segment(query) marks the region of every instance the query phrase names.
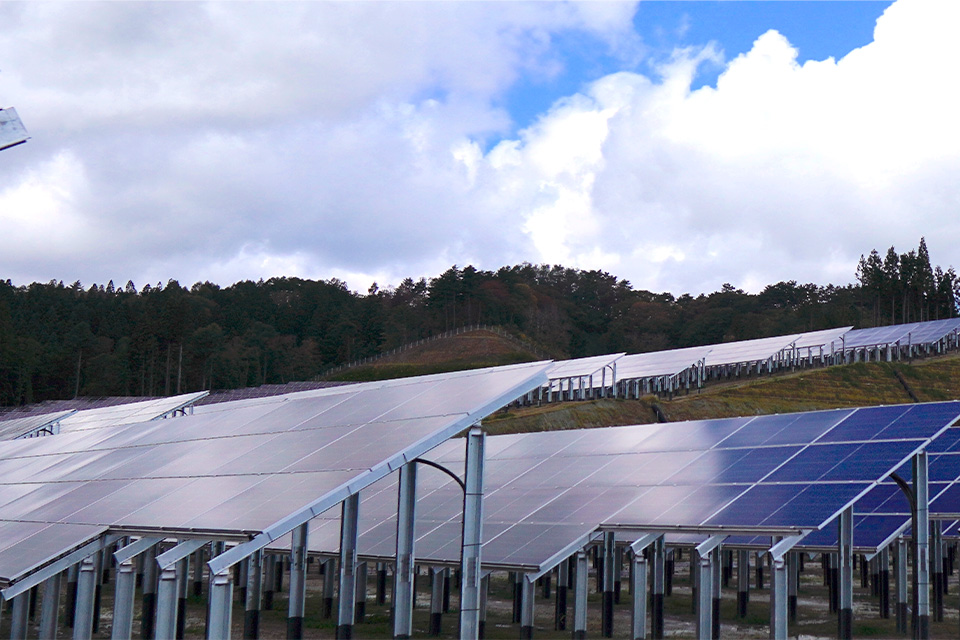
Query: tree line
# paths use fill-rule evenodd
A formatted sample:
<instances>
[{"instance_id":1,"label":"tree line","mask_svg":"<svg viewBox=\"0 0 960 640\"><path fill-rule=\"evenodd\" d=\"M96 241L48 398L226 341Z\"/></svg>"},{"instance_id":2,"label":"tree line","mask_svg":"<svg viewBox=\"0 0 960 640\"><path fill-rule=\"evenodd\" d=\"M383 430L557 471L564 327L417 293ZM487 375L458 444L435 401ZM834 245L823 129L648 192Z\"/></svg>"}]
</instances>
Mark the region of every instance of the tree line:
<instances>
[{"instance_id":1,"label":"tree line","mask_svg":"<svg viewBox=\"0 0 960 640\"><path fill-rule=\"evenodd\" d=\"M206 281L187 288L174 281L138 289L132 281L123 286L52 282L18 286L0 280L0 405L14 405L76 396L140 395L153 396L310 379L329 367L376 354L449 329L470 324L499 325L561 359L621 351L635 353L808 331L847 325L863 326L956 316L960 293L953 269L930 269L924 241L918 249L896 257L895 271L882 262L877 272L875 251L861 261L855 284L839 286L778 282L753 295L728 284L711 294L676 296L633 288L629 282L605 272L525 263L488 271L454 266L435 278L405 279L395 287L372 286L365 294L350 291L342 281L287 278L239 282L225 288Z\"/></svg>"},{"instance_id":2,"label":"tree line","mask_svg":"<svg viewBox=\"0 0 960 640\"><path fill-rule=\"evenodd\" d=\"M866 256L861 255L856 274L865 302L872 310L872 325L892 324L934 320L956 316L956 302L958 298L958 279L953 267L943 270L940 266L932 267L925 239L921 237L918 249L899 254L892 245L882 259L876 248Z\"/></svg>"}]
</instances>

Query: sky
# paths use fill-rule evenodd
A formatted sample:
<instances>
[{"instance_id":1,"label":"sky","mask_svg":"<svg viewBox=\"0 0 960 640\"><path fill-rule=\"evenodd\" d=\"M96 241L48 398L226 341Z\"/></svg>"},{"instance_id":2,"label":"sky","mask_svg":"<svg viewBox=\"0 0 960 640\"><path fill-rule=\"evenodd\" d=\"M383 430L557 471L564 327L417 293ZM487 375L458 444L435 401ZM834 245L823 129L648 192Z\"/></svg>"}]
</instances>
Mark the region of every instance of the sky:
<instances>
[{"instance_id":1,"label":"sky","mask_svg":"<svg viewBox=\"0 0 960 640\"><path fill-rule=\"evenodd\" d=\"M905 252L925 236L934 264L960 266L960 99L955 66L960 4L954 0L642 2L322 2L210 3L0 2L0 107L15 106L32 140L0 153L0 277L18 284L54 280L100 283L231 282L280 276L343 280L355 291L439 274L453 265L492 269L525 261L607 271L642 289L694 294L718 290L725 283L754 292L781 280L841 284L852 282L860 254L893 246Z\"/></svg>"}]
</instances>

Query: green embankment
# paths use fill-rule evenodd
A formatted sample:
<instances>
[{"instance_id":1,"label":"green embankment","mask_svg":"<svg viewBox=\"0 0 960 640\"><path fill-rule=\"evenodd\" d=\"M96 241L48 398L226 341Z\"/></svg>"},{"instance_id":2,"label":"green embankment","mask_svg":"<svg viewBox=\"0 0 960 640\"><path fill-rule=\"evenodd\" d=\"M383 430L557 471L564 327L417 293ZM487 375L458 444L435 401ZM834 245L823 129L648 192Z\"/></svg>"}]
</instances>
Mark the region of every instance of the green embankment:
<instances>
[{"instance_id":1,"label":"green embankment","mask_svg":"<svg viewBox=\"0 0 960 640\"><path fill-rule=\"evenodd\" d=\"M604 399L595 401L558 403L536 407L510 408L488 418L484 423L491 434L649 423L657 422L656 406L668 421L676 421L815 410L847 407L910 403L914 401L907 389L897 376L898 371L914 395L922 402L960 398L960 356L953 355L911 363L863 363L727 382L709 384L702 390L668 400L648 396L638 400Z\"/></svg>"}]
</instances>

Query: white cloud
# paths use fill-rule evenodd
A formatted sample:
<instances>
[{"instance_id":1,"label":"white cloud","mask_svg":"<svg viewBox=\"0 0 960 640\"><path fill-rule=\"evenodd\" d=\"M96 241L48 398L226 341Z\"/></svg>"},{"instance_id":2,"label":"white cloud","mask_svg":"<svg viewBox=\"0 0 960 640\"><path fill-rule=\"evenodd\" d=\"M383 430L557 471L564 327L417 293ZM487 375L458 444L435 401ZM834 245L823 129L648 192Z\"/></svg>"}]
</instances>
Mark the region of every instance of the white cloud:
<instances>
[{"instance_id":1,"label":"white cloud","mask_svg":"<svg viewBox=\"0 0 960 640\"><path fill-rule=\"evenodd\" d=\"M16 106L34 139L0 155L0 222L16 232L20 247L0 258L3 277L28 280L215 281L288 275L317 278L344 277L357 289L440 272L453 263L491 268L524 260L606 269L644 288L679 292L713 290L725 281L750 289L781 279L842 283L851 280L858 256L873 247L912 247L925 233L935 262L957 264L960 130L951 36L960 22L954 3L900 1L879 20L874 42L842 58L798 64L793 46L778 32L761 33L751 51L726 63L714 47L680 50L653 78L625 71L594 80L578 94L561 98L526 129L488 148L489 140L511 134L510 114L495 106L520 77L560 73L565 55L555 48L555 35L574 31L601 41L626 61L643 51L632 29L633 5L616 3L0 3L1 98ZM725 68L716 86L690 91L697 67L705 61Z\"/></svg>"},{"instance_id":2,"label":"white cloud","mask_svg":"<svg viewBox=\"0 0 960 640\"><path fill-rule=\"evenodd\" d=\"M913 247L925 233L936 261L956 263L960 228L955 224L960 188L950 177L960 163L960 124L955 117L960 91L949 78L953 46L945 34L960 23L960 6L945 10L943 3L897 3L879 22L875 42L841 59L797 64L795 48L777 31L760 35L751 51L729 62L715 87L690 91L691 71L701 59L716 57L711 50L683 52L655 81L627 72L599 79L580 96L561 101L511 149L514 157L510 183L550 184L558 173L555 166L539 161L545 148L554 165L577 157L577 180L566 180L564 190L541 190L522 208L528 231L545 256L568 256L583 266L592 249L610 255L618 274L643 287L681 291L715 290L726 280L753 290L782 278L842 283L851 281L858 255L875 247ZM570 221L577 202L586 227L582 234ZM592 135L583 122L604 121L603 135ZM554 210L565 234L545 223Z\"/></svg>"}]
</instances>

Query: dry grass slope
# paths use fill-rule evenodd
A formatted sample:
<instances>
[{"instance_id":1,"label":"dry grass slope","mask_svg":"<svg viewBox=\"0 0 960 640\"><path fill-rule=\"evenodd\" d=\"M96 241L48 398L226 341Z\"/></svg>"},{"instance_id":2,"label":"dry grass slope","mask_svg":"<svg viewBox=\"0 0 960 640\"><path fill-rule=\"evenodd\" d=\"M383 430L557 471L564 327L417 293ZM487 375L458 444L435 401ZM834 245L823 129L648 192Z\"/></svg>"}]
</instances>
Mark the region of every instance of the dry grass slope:
<instances>
[{"instance_id":1,"label":"dry grass slope","mask_svg":"<svg viewBox=\"0 0 960 640\"><path fill-rule=\"evenodd\" d=\"M491 433L506 433L650 423L658 421L653 407L657 405L669 421L676 421L817 410L846 407L912 403L912 398L894 372L899 372L915 395L923 402L960 399L960 356L953 355L912 363L860 363L708 385L699 393L694 392L667 400L648 397L637 400L619 400L607 399L588 402L551 404L538 407L510 408L489 418L484 424Z\"/></svg>"}]
</instances>

